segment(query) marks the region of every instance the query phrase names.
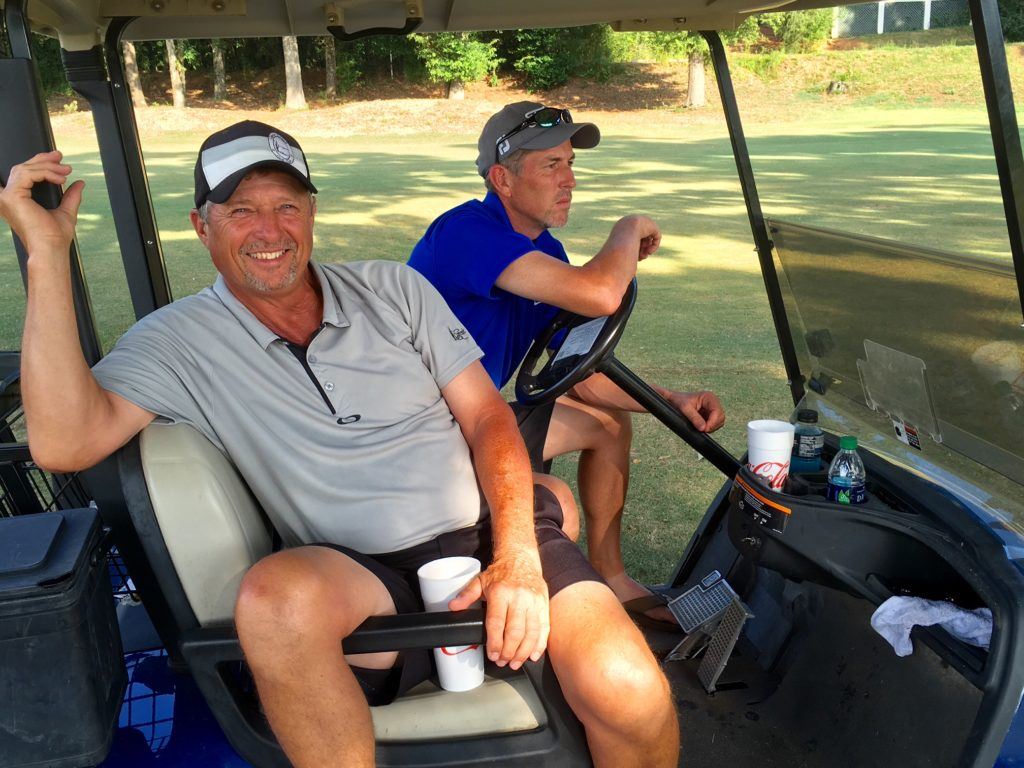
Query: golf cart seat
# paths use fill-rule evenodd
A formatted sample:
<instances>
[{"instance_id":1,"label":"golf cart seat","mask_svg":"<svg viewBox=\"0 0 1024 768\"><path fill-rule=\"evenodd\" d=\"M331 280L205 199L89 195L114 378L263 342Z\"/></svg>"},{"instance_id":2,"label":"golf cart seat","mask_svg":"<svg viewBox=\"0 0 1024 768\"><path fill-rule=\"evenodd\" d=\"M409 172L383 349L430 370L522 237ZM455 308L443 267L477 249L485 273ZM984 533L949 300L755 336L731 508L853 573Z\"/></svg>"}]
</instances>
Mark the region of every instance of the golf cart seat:
<instances>
[{"instance_id":1,"label":"golf cart seat","mask_svg":"<svg viewBox=\"0 0 1024 768\"><path fill-rule=\"evenodd\" d=\"M233 605L245 570L273 550L274 536L262 511L230 461L200 433L186 425L151 425L117 454L117 465L125 509L106 516L137 588L172 662L191 673L229 741L241 756L256 766L289 766L260 711L232 622ZM411 766L456 763L545 766L591 765L581 727L569 710L546 659L516 673L491 667L483 686L467 693L447 693L428 680L390 705L372 708L378 765ZM480 612L457 614L422 614L371 619L343 643L347 652L409 649L476 642L483 635Z\"/></svg>"}]
</instances>

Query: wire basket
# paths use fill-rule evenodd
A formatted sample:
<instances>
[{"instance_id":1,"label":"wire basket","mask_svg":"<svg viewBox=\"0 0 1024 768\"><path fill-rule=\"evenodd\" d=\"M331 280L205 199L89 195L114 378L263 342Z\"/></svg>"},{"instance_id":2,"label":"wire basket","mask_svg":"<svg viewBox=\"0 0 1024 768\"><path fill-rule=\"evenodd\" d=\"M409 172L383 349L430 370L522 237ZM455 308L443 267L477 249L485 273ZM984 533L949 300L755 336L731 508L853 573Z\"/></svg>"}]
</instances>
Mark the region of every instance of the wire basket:
<instances>
[{"instance_id":1,"label":"wire basket","mask_svg":"<svg viewBox=\"0 0 1024 768\"><path fill-rule=\"evenodd\" d=\"M0 518L95 506L77 473L52 473L41 468L33 461L27 444L23 410L17 388L17 376L0 381ZM134 588L120 553L113 546L108 554L108 571L114 597L135 597Z\"/></svg>"}]
</instances>

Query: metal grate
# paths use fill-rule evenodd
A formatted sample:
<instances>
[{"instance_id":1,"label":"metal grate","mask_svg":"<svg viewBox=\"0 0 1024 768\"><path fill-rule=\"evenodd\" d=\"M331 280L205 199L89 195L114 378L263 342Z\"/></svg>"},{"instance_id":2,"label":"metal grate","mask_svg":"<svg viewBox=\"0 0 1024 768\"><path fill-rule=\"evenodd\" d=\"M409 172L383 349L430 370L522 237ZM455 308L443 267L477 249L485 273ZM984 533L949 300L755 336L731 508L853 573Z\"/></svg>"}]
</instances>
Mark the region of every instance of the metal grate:
<instances>
[{"instance_id":1,"label":"metal grate","mask_svg":"<svg viewBox=\"0 0 1024 768\"><path fill-rule=\"evenodd\" d=\"M836 7L833 30L833 37L853 37L930 29L967 26L970 22L970 15L966 0L892 0L883 3L874 2Z\"/></svg>"},{"instance_id":2,"label":"metal grate","mask_svg":"<svg viewBox=\"0 0 1024 768\"><path fill-rule=\"evenodd\" d=\"M720 576L719 572L714 571L696 585L669 602L668 607L684 632L688 634L706 627L719 618L736 596L729 584Z\"/></svg>"},{"instance_id":3,"label":"metal grate","mask_svg":"<svg viewBox=\"0 0 1024 768\"><path fill-rule=\"evenodd\" d=\"M16 377L11 381L5 381L0 387L0 407L6 410L0 417L0 518L85 507L93 505L77 473L52 473L42 469L33 461L27 445L23 411L16 391ZM122 558L115 547L108 552L108 572L114 597L138 599Z\"/></svg>"},{"instance_id":4,"label":"metal grate","mask_svg":"<svg viewBox=\"0 0 1024 768\"><path fill-rule=\"evenodd\" d=\"M734 598L730 603L710 640L707 650L698 669L698 676L707 693L714 693L718 680L725 668L746 621L754 616L738 598Z\"/></svg>"},{"instance_id":5,"label":"metal grate","mask_svg":"<svg viewBox=\"0 0 1024 768\"><path fill-rule=\"evenodd\" d=\"M0 443L0 516L13 516L88 506L90 501L76 473L70 474L50 473L37 466L32 459L27 446L23 443L7 444Z\"/></svg>"}]
</instances>

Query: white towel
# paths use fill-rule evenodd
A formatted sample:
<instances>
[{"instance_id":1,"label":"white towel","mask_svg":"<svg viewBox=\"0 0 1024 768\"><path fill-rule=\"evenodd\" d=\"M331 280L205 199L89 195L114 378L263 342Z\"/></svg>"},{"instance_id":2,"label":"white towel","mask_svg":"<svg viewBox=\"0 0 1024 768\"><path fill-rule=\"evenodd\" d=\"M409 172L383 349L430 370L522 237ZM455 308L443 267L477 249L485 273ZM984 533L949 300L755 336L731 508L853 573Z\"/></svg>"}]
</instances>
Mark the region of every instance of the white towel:
<instances>
[{"instance_id":1,"label":"white towel","mask_svg":"<svg viewBox=\"0 0 1024 768\"><path fill-rule=\"evenodd\" d=\"M871 626L891 644L898 656L902 657L912 654L913 646L909 636L914 625L926 626L939 625L955 637L967 643L987 650L990 644L993 623L991 610L983 607L973 610L967 610L949 602L912 597L894 596L882 603L871 617Z\"/></svg>"}]
</instances>

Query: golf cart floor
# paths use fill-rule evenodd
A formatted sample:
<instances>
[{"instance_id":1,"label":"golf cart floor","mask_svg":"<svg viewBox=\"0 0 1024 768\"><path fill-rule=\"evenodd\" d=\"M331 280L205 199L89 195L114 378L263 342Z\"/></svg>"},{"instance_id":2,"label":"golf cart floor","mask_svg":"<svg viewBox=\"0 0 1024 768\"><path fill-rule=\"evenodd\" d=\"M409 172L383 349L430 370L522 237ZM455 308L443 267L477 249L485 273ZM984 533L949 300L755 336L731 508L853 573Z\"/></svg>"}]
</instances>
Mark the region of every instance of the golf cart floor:
<instances>
[{"instance_id":1,"label":"golf cart floor","mask_svg":"<svg viewBox=\"0 0 1024 768\"><path fill-rule=\"evenodd\" d=\"M662 663L672 689L680 721L681 745L679 765L694 768L731 766L788 767L940 766L957 764L980 701L980 692L923 645L916 642L913 655L899 659L888 644L871 629L869 621L873 608L869 603L826 588L810 586L821 600L812 622L795 634L784 653L785 676L766 672L740 651L734 653L724 671L714 694L707 694L696 675L701 658ZM682 637L652 631L647 638L656 654L662 659Z\"/></svg>"}]
</instances>

